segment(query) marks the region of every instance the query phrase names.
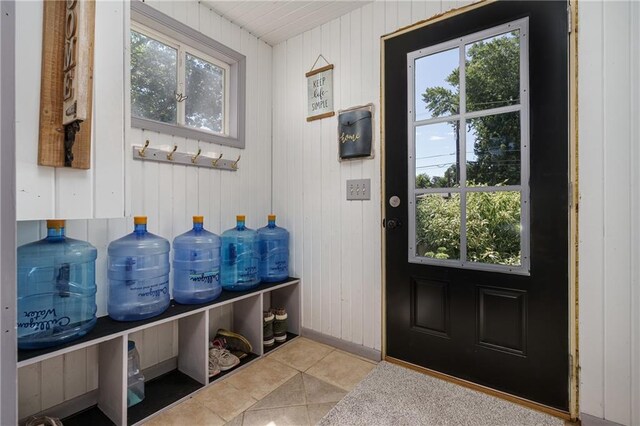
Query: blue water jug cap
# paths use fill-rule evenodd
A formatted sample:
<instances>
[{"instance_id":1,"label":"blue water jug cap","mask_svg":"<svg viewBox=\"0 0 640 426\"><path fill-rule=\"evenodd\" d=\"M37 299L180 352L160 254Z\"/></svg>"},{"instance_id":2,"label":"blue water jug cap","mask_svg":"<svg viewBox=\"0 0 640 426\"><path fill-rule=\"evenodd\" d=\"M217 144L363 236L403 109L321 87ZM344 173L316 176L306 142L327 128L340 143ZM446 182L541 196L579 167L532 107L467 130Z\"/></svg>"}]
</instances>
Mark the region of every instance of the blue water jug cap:
<instances>
[{"instance_id":1,"label":"blue water jug cap","mask_svg":"<svg viewBox=\"0 0 640 426\"><path fill-rule=\"evenodd\" d=\"M128 341L128 351L131 351L135 349L135 341Z\"/></svg>"}]
</instances>

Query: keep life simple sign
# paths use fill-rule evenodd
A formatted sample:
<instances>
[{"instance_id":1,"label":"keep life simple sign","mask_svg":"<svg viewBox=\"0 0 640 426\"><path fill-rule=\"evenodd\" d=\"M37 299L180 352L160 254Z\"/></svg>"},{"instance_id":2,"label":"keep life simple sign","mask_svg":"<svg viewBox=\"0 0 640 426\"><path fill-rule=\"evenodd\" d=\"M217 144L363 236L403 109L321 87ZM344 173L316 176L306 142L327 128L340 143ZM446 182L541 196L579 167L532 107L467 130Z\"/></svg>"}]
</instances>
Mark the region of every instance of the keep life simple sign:
<instances>
[{"instance_id":1,"label":"keep life simple sign","mask_svg":"<svg viewBox=\"0 0 640 426\"><path fill-rule=\"evenodd\" d=\"M335 115L333 108L333 65L328 65L321 68L306 72L308 92L308 112L307 121L311 121L328 117Z\"/></svg>"}]
</instances>

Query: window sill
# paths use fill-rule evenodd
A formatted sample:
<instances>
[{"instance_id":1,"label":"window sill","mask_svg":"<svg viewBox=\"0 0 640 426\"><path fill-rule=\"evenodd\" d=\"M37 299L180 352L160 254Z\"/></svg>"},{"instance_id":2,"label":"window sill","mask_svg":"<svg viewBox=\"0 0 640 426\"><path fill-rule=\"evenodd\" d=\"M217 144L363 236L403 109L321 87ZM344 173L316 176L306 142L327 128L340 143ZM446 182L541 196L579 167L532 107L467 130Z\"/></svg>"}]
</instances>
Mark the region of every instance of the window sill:
<instances>
[{"instance_id":1,"label":"window sill","mask_svg":"<svg viewBox=\"0 0 640 426\"><path fill-rule=\"evenodd\" d=\"M237 137L221 135L192 128L145 119L137 117L131 117L131 127L138 128L144 130L154 131L165 134L218 144L243 149L245 145L244 134L238 135Z\"/></svg>"}]
</instances>

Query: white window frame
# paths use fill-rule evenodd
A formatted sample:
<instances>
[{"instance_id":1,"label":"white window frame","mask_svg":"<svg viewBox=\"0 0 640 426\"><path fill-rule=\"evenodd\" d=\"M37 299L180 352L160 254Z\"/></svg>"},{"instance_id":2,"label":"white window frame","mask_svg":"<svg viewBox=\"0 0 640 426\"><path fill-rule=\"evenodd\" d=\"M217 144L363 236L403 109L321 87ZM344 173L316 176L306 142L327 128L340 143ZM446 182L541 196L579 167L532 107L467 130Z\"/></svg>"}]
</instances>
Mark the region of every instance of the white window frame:
<instances>
[{"instance_id":1,"label":"white window frame","mask_svg":"<svg viewBox=\"0 0 640 426\"><path fill-rule=\"evenodd\" d=\"M529 98L528 17L432 46L407 53L408 125L408 182L409 236L408 259L410 263L425 264L526 275L530 275L530 252L529 177L530 173L529 152ZM466 195L474 192L519 192L521 196L521 233L520 237L521 255L521 266L472 262L467 260L466 219ZM520 112L521 185L475 187L467 187L466 182L466 122L470 119L510 112ZM520 39L520 104L469 112L466 111L466 77L465 73L466 53L466 46L472 43L519 29ZM416 188L415 130L421 125L458 121L461 129L459 137L460 166L459 187L445 188ZM438 259L416 255L416 197L423 194L448 194L455 193L460 194L460 259ZM420 120L416 120L415 89L415 63L417 59L455 48L459 49L459 72L460 76L459 93L459 114L450 115Z\"/></svg>"},{"instance_id":2,"label":"white window frame","mask_svg":"<svg viewBox=\"0 0 640 426\"><path fill-rule=\"evenodd\" d=\"M185 102L177 102L177 112L176 123L166 123L131 115L131 126L139 128L187 138L241 148L245 146L246 57L239 53L172 18L138 0L132 0L131 5L131 20L130 29L157 40L178 50L176 92L184 94L186 87L185 77L186 53L192 55L224 69L223 132L219 133L189 126L185 122Z\"/></svg>"}]
</instances>

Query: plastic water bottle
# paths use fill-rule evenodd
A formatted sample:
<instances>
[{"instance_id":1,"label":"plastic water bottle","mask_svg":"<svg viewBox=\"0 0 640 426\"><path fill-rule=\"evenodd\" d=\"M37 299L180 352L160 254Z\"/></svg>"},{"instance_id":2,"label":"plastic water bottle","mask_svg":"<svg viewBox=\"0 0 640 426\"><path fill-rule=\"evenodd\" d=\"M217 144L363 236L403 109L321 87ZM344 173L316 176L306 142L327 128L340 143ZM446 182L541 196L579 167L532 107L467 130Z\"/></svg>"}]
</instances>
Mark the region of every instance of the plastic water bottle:
<instances>
[{"instance_id":1,"label":"plastic water bottle","mask_svg":"<svg viewBox=\"0 0 640 426\"><path fill-rule=\"evenodd\" d=\"M259 271L260 279L264 282L276 282L285 280L289 275L289 268L288 264L289 258L289 232L285 229L276 225L276 215L268 215L268 225L258 230L258 235L260 251L260 262Z\"/></svg>"},{"instance_id":2,"label":"plastic water bottle","mask_svg":"<svg viewBox=\"0 0 640 426\"><path fill-rule=\"evenodd\" d=\"M145 396L145 392L144 383L145 379L140 369L140 358L134 341L128 341L128 375L127 398L127 407L130 407L142 401Z\"/></svg>"},{"instance_id":3,"label":"plastic water bottle","mask_svg":"<svg viewBox=\"0 0 640 426\"><path fill-rule=\"evenodd\" d=\"M107 309L110 317L119 321L134 321L149 318L160 314L168 308L170 302L169 281L169 256L170 246L168 241L147 231L147 216L139 216L134 218L134 232L110 243L108 249L108 276L109 280L108 303Z\"/></svg>"},{"instance_id":4,"label":"plastic water bottle","mask_svg":"<svg viewBox=\"0 0 640 426\"><path fill-rule=\"evenodd\" d=\"M47 220L47 238L21 246L17 250L18 309L17 320L18 348L23 349L38 349L57 345L82 337L96 325L96 298L95 265L98 250L89 243L65 237L65 220Z\"/></svg>"},{"instance_id":5,"label":"plastic water bottle","mask_svg":"<svg viewBox=\"0 0 640 426\"><path fill-rule=\"evenodd\" d=\"M245 227L245 215L237 215L237 226L222 233L222 253L221 280L223 289L234 291L242 291L250 289L258 285L260 281L258 273L259 256L256 231Z\"/></svg>"},{"instance_id":6,"label":"plastic water bottle","mask_svg":"<svg viewBox=\"0 0 640 426\"><path fill-rule=\"evenodd\" d=\"M220 283L220 237L204 229L203 224L204 216L193 216L193 229L175 238L173 242L173 267L174 279L173 296L176 301L183 304L199 304L211 301L219 297L222 291Z\"/></svg>"}]
</instances>

